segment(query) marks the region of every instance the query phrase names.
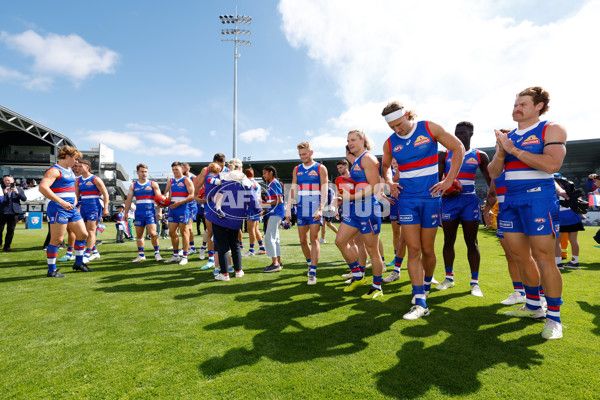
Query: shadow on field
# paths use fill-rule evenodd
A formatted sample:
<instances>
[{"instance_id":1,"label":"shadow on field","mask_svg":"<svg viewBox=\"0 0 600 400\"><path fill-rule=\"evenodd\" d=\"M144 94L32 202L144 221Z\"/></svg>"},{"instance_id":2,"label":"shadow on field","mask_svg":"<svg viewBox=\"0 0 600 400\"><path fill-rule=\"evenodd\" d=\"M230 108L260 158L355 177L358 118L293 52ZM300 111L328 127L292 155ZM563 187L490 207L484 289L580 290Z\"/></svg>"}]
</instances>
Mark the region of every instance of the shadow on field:
<instances>
[{"instance_id":1,"label":"shadow on field","mask_svg":"<svg viewBox=\"0 0 600 400\"><path fill-rule=\"evenodd\" d=\"M197 268L172 268L158 271L154 269L147 272L131 273L112 275L101 277L98 282L103 285L107 285L94 290L110 293L129 292L159 291L173 288L190 287L207 280L199 274ZM114 267L109 269L125 270L129 271L132 268ZM126 280L132 283L117 284L110 286L107 284L113 284Z\"/></svg>"},{"instance_id":2,"label":"shadow on field","mask_svg":"<svg viewBox=\"0 0 600 400\"><path fill-rule=\"evenodd\" d=\"M397 398L417 398L423 396L433 387L437 387L444 395L463 396L475 393L481 388L479 373L498 364L505 364L527 370L536 364L540 366L543 356L529 347L538 345L546 341L539 335L526 335L513 340L502 340L501 335L523 329L523 320L508 319L496 314L501 305L492 305L480 307L470 307L457 310L439 306L434 308L431 315L424 319L427 325L412 325L403 329L402 334L416 339L404 343L397 354L399 360L397 365L388 370L376 374L378 390L385 395ZM448 334L447 339L437 345L425 347L423 342L417 339L436 335L441 332Z\"/></svg>"},{"instance_id":3,"label":"shadow on field","mask_svg":"<svg viewBox=\"0 0 600 400\"><path fill-rule=\"evenodd\" d=\"M239 367L256 364L264 357L283 363L294 363L325 357L332 357L356 353L367 348L370 337L389 330L391 325L399 319L398 309L400 303L406 303L406 296L395 296L383 301L367 301L360 299L360 294L364 293L368 287L363 290L359 289L354 293L345 293L340 289L334 290L329 286L314 286L308 294L306 284L294 282L286 283L280 282L287 278L281 275L281 279L269 283L270 290L261 291L236 296L236 302L260 302L262 306L241 317L231 317L219 322L206 326L206 330L225 331L234 327L242 327L250 331L261 331L253 337L251 349L240 347L228 350L223 356L209 359L200 364L199 368L205 376L214 376ZM330 319L323 320L322 313L330 313ZM352 311L342 310L334 311L343 307ZM205 289L203 295L211 290ZM252 292L256 291L256 287L252 287Z\"/></svg>"},{"instance_id":4,"label":"shadow on field","mask_svg":"<svg viewBox=\"0 0 600 400\"><path fill-rule=\"evenodd\" d=\"M592 314L593 318L594 316L593 322L597 327L590 332L595 333L593 334L600 336L600 305L592 305L587 302L581 301L577 301L581 309L586 312Z\"/></svg>"}]
</instances>

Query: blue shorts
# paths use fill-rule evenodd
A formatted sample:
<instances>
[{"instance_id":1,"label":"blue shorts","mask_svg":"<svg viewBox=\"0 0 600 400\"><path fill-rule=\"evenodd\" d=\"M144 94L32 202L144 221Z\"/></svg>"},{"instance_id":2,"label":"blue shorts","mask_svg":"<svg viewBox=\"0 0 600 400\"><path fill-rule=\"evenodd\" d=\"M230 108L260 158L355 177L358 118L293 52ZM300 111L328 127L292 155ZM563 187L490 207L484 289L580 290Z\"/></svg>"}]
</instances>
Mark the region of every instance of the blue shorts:
<instances>
[{"instance_id":1,"label":"blue shorts","mask_svg":"<svg viewBox=\"0 0 600 400\"><path fill-rule=\"evenodd\" d=\"M390 222L397 222L398 220L398 199L395 199L394 197L395 202L394 204L390 204L390 211L389 218Z\"/></svg>"},{"instance_id":2,"label":"blue shorts","mask_svg":"<svg viewBox=\"0 0 600 400\"><path fill-rule=\"evenodd\" d=\"M440 215L441 213L441 203L440 198L433 198L429 199L401 199L398 203L398 223L401 225L413 225L420 224L424 228L435 228L441 225Z\"/></svg>"},{"instance_id":3,"label":"blue shorts","mask_svg":"<svg viewBox=\"0 0 600 400\"><path fill-rule=\"evenodd\" d=\"M297 221L297 225L300 226L316 224L322 225L323 219L322 217L316 221L314 220L313 216L317 209L316 206L313 210L313 207L304 207L298 206Z\"/></svg>"},{"instance_id":4,"label":"blue shorts","mask_svg":"<svg viewBox=\"0 0 600 400\"><path fill-rule=\"evenodd\" d=\"M258 222L262 221L262 217L258 214L254 215L251 215L247 216L247 218L249 221L253 221Z\"/></svg>"},{"instance_id":5,"label":"blue shorts","mask_svg":"<svg viewBox=\"0 0 600 400\"><path fill-rule=\"evenodd\" d=\"M152 224L156 224L156 218L154 210L148 211L137 212L137 210L136 209L134 226L139 226L141 227L146 226Z\"/></svg>"},{"instance_id":6,"label":"blue shorts","mask_svg":"<svg viewBox=\"0 0 600 400\"><path fill-rule=\"evenodd\" d=\"M196 221L196 219L198 208L198 204L194 200L188 203L189 211L188 211L190 219L194 221Z\"/></svg>"},{"instance_id":7,"label":"blue shorts","mask_svg":"<svg viewBox=\"0 0 600 400\"><path fill-rule=\"evenodd\" d=\"M355 216L345 217L343 218L342 223L358 229L361 234L371 233L378 234L380 233L381 223L381 216L373 215L369 217L360 217L353 215Z\"/></svg>"},{"instance_id":8,"label":"blue shorts","mask_svg":"<svg viewBox=\"0 0 600 400\"><path fill-rule=\"evenodd\" d=\"M169 209L168 223L180 223L187 224L190 219L188 206L185 204L173 209Z\"/></svg>"},{"instance_id":9,"label":"blue shorts","mask_svg":"<svg viewBox=\"0 0 600 400\"><path fill-rule=\"evenodd\" d=\"M543 198L512 200L507 197L501 205L501 213L498 218L498 229L500 229L505 233L523 233L528 236L547 235L552 234L557 235L559 231L559 216L557 199L553 198Z\"/></svg>"},{"instance_id":10,"label":"blue shorts","mask_svg":"<svg viewBox=\"0 0 600 400\"><path fill-rule=\"evenodd\" d=\"M480 212L478 196L473 193L471 194L460 195L452 198L442 198L442 221L450 221L458 218L463 221L480 221Z\"/></svg>"},{"instance_id":11,"label":"blue shorts","mask_svg":"<svg viewBox=\"0 0 600 400\"><path fill-rule=\"evenodd\" d=\"M98 221L101 217L103 208L98 206L94 204L82 204L80 208L80 213L82 218L84 222L91 221Z\"/></svg>"},{"instance_id":12,"label":"blue shorts","mask_svg":"<svg viewBox=\"0 0 600 400\"><path fill-rule=\"evenodd\" d=\"M58 204L52 201L50 201L47 208L47 212L48 222L51 224L59 223L60 224L67 224L71 222L75 222L81 220L82 218L77 208L75 208L72 210L67 210Z\"/></svg>"}]
</instances>

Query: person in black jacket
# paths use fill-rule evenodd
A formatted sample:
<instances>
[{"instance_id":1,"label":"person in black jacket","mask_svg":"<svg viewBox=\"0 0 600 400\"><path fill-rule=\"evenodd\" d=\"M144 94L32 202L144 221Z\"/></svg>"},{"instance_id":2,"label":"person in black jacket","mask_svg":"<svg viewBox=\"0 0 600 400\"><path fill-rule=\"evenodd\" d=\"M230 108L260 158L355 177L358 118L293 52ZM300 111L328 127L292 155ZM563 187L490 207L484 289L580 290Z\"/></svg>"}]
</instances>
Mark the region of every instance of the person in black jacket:
<instances>
[{"instance_id":1,"label":"person in black jacket","mask_svg":"<svg viewBox=\"0 0 600 400\"><path fill-rule=\"evenodd\" d=\"M14 179L11 175L4 175L3 179L4 187L2 192L3 196L0 205L0 247L2 244L5 224L7 228L6 238L5 236L3 251L8 252L12 252L17 250L11 248L14 233L19 214L22 214L21 201L26 201L27 199L22 188L16 186Z\"/></svg>"}]
</instances>

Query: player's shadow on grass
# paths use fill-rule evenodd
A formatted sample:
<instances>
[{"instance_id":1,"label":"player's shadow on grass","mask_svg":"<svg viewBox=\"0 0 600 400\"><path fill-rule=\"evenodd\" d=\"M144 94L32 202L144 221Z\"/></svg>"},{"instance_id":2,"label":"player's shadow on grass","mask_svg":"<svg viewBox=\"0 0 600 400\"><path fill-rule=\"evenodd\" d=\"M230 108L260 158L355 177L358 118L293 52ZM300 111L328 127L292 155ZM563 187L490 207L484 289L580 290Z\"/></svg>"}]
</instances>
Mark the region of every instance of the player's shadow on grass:
<instances>
[{"instance_id":1,"label":"player's shadow on grass","mask_svg":"<svg viewBox=\"0 0 600 400\"><path fill-rule=\"evenodd\" d=\"M168 289L195 286L206 280L198 273L197 269L189 268L182 268L178 266L180 268L167 270L154 270L145 272L111 275L100 278L98 282L104 286L94 290L108 293L129 292L159 291ZM115 282L131 281L129 283L115 284Z\"/></svg>"},{"instance_id":2,"label":"player's shadow on grass","mask_svg":"<svg viewBox=\"0 0 600 400\"><path fill-rule=\"evenodd\" d=\"M226 351L222 356L209 359L200 364L199 368L205 376L214 376L236 368L255 364L265 357L281 363L296 363L320 358L342 356L356 353L366 349L372 337L390 330L391 325L400 319L403 312L399 311L406 309L412 295L390 297L383 300L366 301L359 298L368 288L351 293L344 293L341 288L336 290L326 286L316 286L310 298L306 298L307 292L304 284L284 287L277 290L265 291L237 296L235 301L244 302L261 302L263 306L241 317L232 317L205 327L209 331L226 331L232 328L241 327L249 331L261 331L252 338L252 347L243 346Z\"/></svg>"},{"instance_id":3,"label":"player's shadow on grass","mask_svg":"<svg viewBox=\"0 0 600 400\"><path fill-rule=\"evenodd\" d=\"M591 314L594 318L593 323L597 326L591 331L596 335L600 336L600 305L592 305L587 302L581 301L577 301L581 309L586 312Z\"/></svg>"},{"instance_id":4,"label":"player's shadow on grass","mask_svg":"<svg viewBox=\"0 0 600 400\"><path fill-rule=\"evenodd\" d=\"M543 355L531 348L544 342L540 335L532 335L520 336L516 339L503 340L502 335L521 330L525 323L538 323L538 322L509 319L496 313L502 305L491 305L480 307L469 307L458 310L442 307L434 307L431 315L424 319L426 325L421 324L409 326L402 330L402 335L416 338L403 344L397 355L399 360L398 364L388 370L377 373L377 387L382 394L393 397L410 399L422 397L431 389L437 387L443 395L460 396L474 394L481 388L480 373L499 364L505 364L527 370L536 365L541 365ZM450 335L441 343L426 347L420 338L438 335L441 331Z\"/></svg>"}]
</instances>

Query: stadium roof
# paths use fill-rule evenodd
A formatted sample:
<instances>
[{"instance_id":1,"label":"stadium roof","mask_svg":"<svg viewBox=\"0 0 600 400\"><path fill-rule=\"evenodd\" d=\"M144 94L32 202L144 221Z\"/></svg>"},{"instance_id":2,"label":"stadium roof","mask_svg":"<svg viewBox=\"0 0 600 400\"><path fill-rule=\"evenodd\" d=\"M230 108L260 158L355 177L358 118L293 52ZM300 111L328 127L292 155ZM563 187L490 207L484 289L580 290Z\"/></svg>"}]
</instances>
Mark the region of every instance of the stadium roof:
<instances>
[{"instance_id":1,"label":"stadium roof","mask_svg":"<svg viewBox=\"0 0 600 400\"><path fill-rule=\"evenodd\" d=\"M4 143L9 143L15 145L37 146L44 145L50 145L54 150L65 145L75 146L67 137L11 110L0 105L0 141Z\"/></svg>"}]
</instances>

